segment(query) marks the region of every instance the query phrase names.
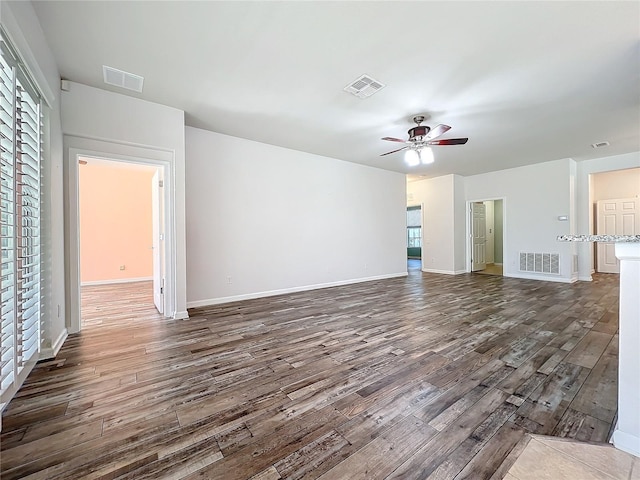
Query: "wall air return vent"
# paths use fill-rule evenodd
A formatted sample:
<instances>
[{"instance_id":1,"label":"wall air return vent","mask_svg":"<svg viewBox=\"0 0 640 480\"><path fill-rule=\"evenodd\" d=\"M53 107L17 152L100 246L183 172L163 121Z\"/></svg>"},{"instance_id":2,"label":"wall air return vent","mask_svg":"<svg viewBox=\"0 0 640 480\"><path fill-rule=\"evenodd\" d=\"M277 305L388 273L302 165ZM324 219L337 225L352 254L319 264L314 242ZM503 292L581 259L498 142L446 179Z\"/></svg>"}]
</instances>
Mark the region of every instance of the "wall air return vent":
<instances>
[{"instance_id":1,"label":"wall air return vent","mask_svg":"<svg viewBox=\"0 0 640 480\"><path fill-rule=\"evenodd\" d=\"M346 92L350 93L359 98L366 98L372 95L384 87L385 85L369 76L365 74L360 77L345 87L343 88Z\"/></svg>"},{"instance_id":2,"label":"wall air return vent","mask_svg":"<svg viewBox=\"0 0 640 480\"><path fill-rule=\"evenodd\" d=\"M143 88L143 84L144 78L141 76L103 65L103 74L104 82L107 84L141 93Z\"/></svg>"},{"instance_id":3,"label":"wall air return vent","mask_svg":"<svg viewBox=\"0 0 640 480\"><path fill-rule=\"evenodd\" d=\"M551 253L526 253L520 252L520 263L519 267L520 271L525 272L560 274L559 263L559 254Z\"/></svg>"}]
</instances>

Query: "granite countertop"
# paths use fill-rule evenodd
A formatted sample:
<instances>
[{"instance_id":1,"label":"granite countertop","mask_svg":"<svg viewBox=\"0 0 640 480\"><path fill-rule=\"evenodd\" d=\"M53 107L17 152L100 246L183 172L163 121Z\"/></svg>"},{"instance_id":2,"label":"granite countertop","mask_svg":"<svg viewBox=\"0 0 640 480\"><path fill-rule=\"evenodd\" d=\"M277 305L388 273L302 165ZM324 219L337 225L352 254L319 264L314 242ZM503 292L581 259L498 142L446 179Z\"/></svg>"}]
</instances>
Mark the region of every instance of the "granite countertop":
<instances>
[{"instance_id":1,"label":"granite countertop","mask_svg":"<svg viewBox=\"0 0 640 480\"><path fill-rule=\"evenodd\" d=\"M640 235L561 235L557 237L557 241L580 242L640 242Z\"/></svg>"}]
</instances>

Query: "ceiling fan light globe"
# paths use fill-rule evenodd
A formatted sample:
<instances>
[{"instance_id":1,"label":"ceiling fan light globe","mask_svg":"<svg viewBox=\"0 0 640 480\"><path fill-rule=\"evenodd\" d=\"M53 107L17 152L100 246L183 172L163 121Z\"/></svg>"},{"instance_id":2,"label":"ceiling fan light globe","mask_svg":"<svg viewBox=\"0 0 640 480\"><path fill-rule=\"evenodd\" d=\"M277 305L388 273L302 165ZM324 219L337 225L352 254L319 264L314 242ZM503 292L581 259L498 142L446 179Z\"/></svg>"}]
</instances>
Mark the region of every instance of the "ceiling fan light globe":
<instances>
[{"instance_id":1,"label":"ceiling fan light globe","mask_svg":"<svg viewBox=\"0 0 640 480\"><path fill-rule=\"evenodd\" d=\"M408 149L405 153L405 161L410 167L416 166L420 164L420 156L418 152L416 150L412 149Z\"/></svg>"},{"instance_id":2,"label":"ceiling fan light globe","mask_svg":"<svg viewBox=\"0 0 640 480\"><path fill-rule=\"evenodd\" d=\"M427 147L420 149L419 156L422 163L423 164L429 164L434 163L434 157L432 149L428 147Z\"/></svg>"}]
</instances>

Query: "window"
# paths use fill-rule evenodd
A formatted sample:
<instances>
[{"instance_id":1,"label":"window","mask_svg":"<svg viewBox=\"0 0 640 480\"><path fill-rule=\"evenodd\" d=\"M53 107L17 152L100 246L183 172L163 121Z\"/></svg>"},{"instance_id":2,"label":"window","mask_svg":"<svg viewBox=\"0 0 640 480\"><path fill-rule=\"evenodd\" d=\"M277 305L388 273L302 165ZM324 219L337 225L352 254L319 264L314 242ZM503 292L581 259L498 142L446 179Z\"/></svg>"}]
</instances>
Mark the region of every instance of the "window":
<instances>
[{"instance_id":1,"label":"window","mask_svg":"<svg viewBox=\"0 0 640 480\"><path fill-rule=\"evenodd\" d=\"M37 358L40 341L41 294L40 289L40 190L41 186L40 165L42 154L42 124L41 98L15 52L8 42L5 33L0 29L1 54L0 61L0 166L1 180L0 197L1 271L0 282L2 319L0 325L1 350L0 365L0 408L6 404L15 392Z\"/></svg>"},{"instance_id":2,"label":"window","mask_svg":"<svg viewBox=\"0 0 640 480\"><path fill-rule=\"evenodd\" d=\"M407 248L421 248L421 207L407 207Z\"/></svg>"},{"instance_id":3,"label":"window","mask_svg":"<svg viewBox=\"0 0 640 480\"><path fill-rule=\"evenodd\" d=\"M407 227L407 246L410 248L421 247L421 227Z\"/></svg>"}]
</instances>

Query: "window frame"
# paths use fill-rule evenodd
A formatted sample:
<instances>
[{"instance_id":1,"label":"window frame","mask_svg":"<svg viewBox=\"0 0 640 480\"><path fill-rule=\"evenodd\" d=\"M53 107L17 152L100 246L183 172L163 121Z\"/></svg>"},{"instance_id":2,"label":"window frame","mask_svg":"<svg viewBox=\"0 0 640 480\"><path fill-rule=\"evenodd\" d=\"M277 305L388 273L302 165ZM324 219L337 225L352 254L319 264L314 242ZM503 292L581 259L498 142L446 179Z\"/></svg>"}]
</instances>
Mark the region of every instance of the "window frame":
<instances>
[{"instance_id":1,"label":"window frame","mask_svg":"<svg viewBox=\"0 0 640 480\"><path fill-rule=\"evenodd\" d=\"M43 308L42 289L42 167L44 144L44 99L17 52L12 45L4 29L0 24L0 51L2 55L0 69L0 151L2 169L2 183L0 190L3 204L0 222L2 229L2 274L0 278L0 290L2 294L2 318L0 325L0 411L4 408L18 389L38 359L42 340L41 329Z\"/></svg>"}]
</instances>

